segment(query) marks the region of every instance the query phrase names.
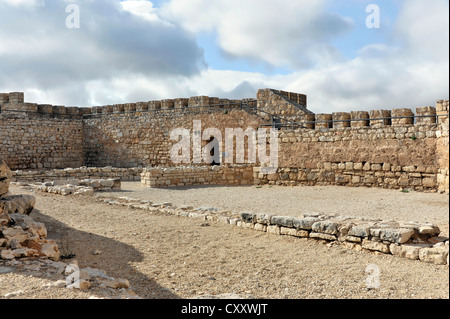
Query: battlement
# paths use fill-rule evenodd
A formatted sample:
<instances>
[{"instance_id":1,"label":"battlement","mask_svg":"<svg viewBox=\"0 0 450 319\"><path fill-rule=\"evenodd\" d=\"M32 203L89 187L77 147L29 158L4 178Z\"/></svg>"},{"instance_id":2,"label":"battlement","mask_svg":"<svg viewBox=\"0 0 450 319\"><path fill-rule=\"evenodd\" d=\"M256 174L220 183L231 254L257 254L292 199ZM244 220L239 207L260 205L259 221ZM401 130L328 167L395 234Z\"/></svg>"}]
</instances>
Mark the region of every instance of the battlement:
<instances>
[{"instance_id":1,"label":"battlement","mask_svg":"<svg viewBox=\"0 0 450 319\"><path fill-rule=\"evenodd\" d=\"M192 108L198 108L205 110L210 107L228 109L237 108L243 106L256 107L256 100L251 98L243 99L224 99L216 97L202 96L196 96L188 98L183 98L155 100L144 102L129 103L87 107L66 106L46 104L28 103L24 102L24 92L13 92L11 93L0 93L0 112L5 111L30 114L63 115L83 116L109 114L129 114L133 113Z\"/></svg>"},{"instance_id":2,"label":"battlement","mask_svg":"<svg viewBox=\"0 0 450 319\"><path fill-rule=\"evenodd\" d=\"M445 123L448 119L449 109L449 100L438 100L435 106L426 106L416 108L414 113L412 109L402 108L389 110L381 109L376 109L368 111L359 111L324 113L315 114L307 109L307 95L271 89L260 89L257 94L257 99L248 98L244 99L225 99L217 97L201 96L196 96L188 98L181 98L157 100L142 102L86 107L66 106L46 104L28 103L24 102L24 92L0 93L0 112L8 112L25 115L44 115L86 117L103 115L152 113L157 114L161 112L174 111L198 110L202 111L241 108L256 110L258 115L266 122L265 126L272 126L274 119L278 119L277 127L281 129L297 128L316 129L394 126L433 124Z\"/></svg>"},{"instance_id":3,"label":"battlement","mask_svg":"<svg viewBox=\"0 0 450 319\"><path fill-rule=\"evenodd\" d=\"M271 89L260 89L255 99L236 100L205 96L201 96L89 107L68 107L24 102L24 94L20 92L0 94L0 155L11 169L57 169L71 167L103 167L108 166L128 168L136 167L177 166L171 159L170 151L175 142L171 134L175 128L182 128L192 132L200 130L193 123L200 122L203 129L213 128L223 134L229 129L274 127L279 129L279 172L274 176L261 177L261 182L290 183L318 183L322 181L329 183L334 178L341 182L354 181L353 185L376 185L383 187L412 187L418 190L448 191L449 172L448 165L448 122L449 100L438 100L434 106L419 107L413 110L408 108L380 109L315 114L307 108L307 95ZM341 179L339 168L344 163L375 164L374 168L360 173L360 179L347 173ZM421 172L397 171L381 176L378 166L421 167ZM314 171L331 162L331 173L325 169L322 176ZM297 170L300 177L290 176L290 169ZM238 149L235 150L236 164L242 163L237 157ZM388 177L388 181L374 182L378 179Z\"/></svg>"},{"instance_id":4,"label":"battlement","mask_svg":"<svg viewBox=\"0 0 450 319\"><path fill-rule=\"evenodd\" d=\"M280 127L291 128L321 129L342 128L350 128L367 127L378 128L388 126L402 126L419 125L440 124L448 121L448 100L441 100L436 103L436 107L430 106L419 107L414 110L406 108L387 110L353 111L349 112L340 112L313 114L308 114L302 121L284 124Z\"/></svg>"}]
</instances>

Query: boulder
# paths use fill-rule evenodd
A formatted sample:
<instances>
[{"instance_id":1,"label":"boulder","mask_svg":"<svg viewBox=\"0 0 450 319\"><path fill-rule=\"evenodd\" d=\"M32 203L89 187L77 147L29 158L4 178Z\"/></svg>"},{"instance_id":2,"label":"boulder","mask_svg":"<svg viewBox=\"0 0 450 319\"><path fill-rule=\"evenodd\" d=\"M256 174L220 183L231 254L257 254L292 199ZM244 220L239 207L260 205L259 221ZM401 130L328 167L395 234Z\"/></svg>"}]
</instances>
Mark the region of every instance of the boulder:
<instances>
[{"instance_id":1,"label":"boulder","mask_svg":"<svg viewBox=\"0 0 450 319\"><path fill-rule=\"evenodd\" d=\"M29 215L33 210L36 202L36 198L31 195L16 195L10 196L0 198L0 209L10 214L16 214L14 213Z\"/></svg>"}]
</instances>

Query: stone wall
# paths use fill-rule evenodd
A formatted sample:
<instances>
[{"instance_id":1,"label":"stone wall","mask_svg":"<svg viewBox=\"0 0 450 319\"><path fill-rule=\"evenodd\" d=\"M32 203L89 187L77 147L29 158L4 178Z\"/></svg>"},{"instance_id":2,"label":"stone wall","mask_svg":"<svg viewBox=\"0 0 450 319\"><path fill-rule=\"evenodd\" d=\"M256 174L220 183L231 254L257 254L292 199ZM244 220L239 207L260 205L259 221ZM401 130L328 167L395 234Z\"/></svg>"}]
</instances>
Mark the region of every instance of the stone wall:
<instances>
[{"instance_id":1,"label":"stone wall","mask_svg":"<svg viewBox=\"0 0 450 319\"><path fill-rule=\"evenodd\" d=\"M257 108L260 114L265 120L265 121L270 123L271 119L271 115L281 118L285 122L294 122L315 121L314 113L307 109L307 99L306 95L296 93L270 89L260 89L257 94Z\"/></svg>"},{"instance_id":2,"label":"stone wall","mask_svg":"<svg viewBox=\"0 0 450 319\"><path fill-rule=\"evenodd\" d=\"M143 170L141 181L142 185L148 187L169 187L195 185L253 185L253 167L245 165L246 166L194 166L184 167L162 168L147 168Z\"/></svg>"},{"instance_id":3,"label":"stone wall","mask_svg":"<svg viewBox=\"0 0 450 319\"><path fill-rule=\"evenodd\" d=\"M101 199L107 204L125 206L147 211L151 214L166 214L181 217L192 218L207 222L203 225L209 225L209 222L216 222L281 236L290 236L307 240L314 240L325 241L329 247L340 245L360 252L372 252L378 255L389 254L398 257L440 265L449 265L449 238L441 235L439 227L433 224L425 223L394 221L395 220L385 221L373 218L335 215L328 215L317 213L305 213L299 216L286 216L274 215L269 212L260 213L223 211L212 207L197 207L184 205L177 207L170 202L154 203L150 200L143 200L127 197Z\"/></svg>"},{"instance_id":4,"label":"stone wall","mask_svg":"<svg viewBox=\"0 0 450 319\"><path fill-rule=\"evenodd\" d=\"M269 176L257 174L256 183L275 183L283 185L310 184L334 184L354 186L378 186L392 188L408 187L418 190L449 191L448 138L448 100L438 100L435 107L427 106L413 110L405 108L398 109L345 112L337 112L330 114L314 114L306 108L306 95L269 89L258 90L257 100L229 100L205 96L178 99L110 105L88 108L65 107L25 103L22 93L0 94L0 154L12 169L46 169L87 166L92 168L109 166L122 168L189 165L205 165L194 161L192 149L187 162L173 163L170 157L170 150L178 140L171 140L171 132L177 128L188 130L191 135L190 145L194 146L192 135L206 133L206 128L215 128L222 136L222 152L226 152L224 140L226 128L253 129L272 125L275 119L279 129L279 171ZM233 164L245 164L236 160L236 140L233 144L234 158ZM208 142L208 135L200 143L203 148ZM193 125L197 120L201 127ZM244 150L249 145L246 140ZM41 176L43 182L47 176Z\"/></svg>"},{"instance_id":5,"label":"stone wall","mask_svg":"<svg viewBox=\"0 0 450 319\"><path fill-rule=\"evenodd\" d=\"M239 226L277 235L283 235L320 240L341 244L351 249L371 251L386 254L390 254L404 258L442 265L449 264L449 250L448 237L440 237L440 230L436 225L411 222L387 221L365 218L360 218L345 216L329 216L317 213L305 214L299 217L279 216L263 213L258 214L250 213L242 213L240 220L235 222Z\"/></svg>"},{"instance_id":6,"label":"stone wall","mask_svg":"<svg viewBox=\"0 0 450 319\"><path fill-rule=\"evenodd\" d=\"M95 167L82 167L78 168L57 169L51 170L20 170L11 172L11 182L40 183L58 181L64 181L74 179L84 180L89 179L111 179L118 178L122 181L139 181L141 178L141 174L144 168L123 168L103 167L99 168Z\"/></svg>"},{"instance_id":7,"label":"stone wall","mask_svg":"<svg viewBox=\"0 0 450 319\"><path fill-rule=\"evenodd\" d=\"M279 168L276 174L261 174L255 167L255 184L300 185L319 185L372 186L388 188L409 188L417 190L444 191L448 193L448 124L412 124L408 125L372 127L319 129L314 130L300 129L281 132L279 136Z\"/></svg>"},{"instance_id":8,"label":"stone wall","mask_svg":"<svg viewBox=\"0 0 450 319\"><path fill-rule=\"evenodd\" d=\"M84 119L84 129L85 165L90 166L95 166L99 167L108 165L116 167L178 166L170 159L170 151L173 145L178 142L170 138L171 131L177 128L181 128L189 130L191 134L191 146L193 141L194 121L200 121L201 129L196 131L200 134L205 133L205 129L210 128L218 129L225 138L225 128L246 128L250 127L257 129L262 122L261 118L244 110L238 109L225 110L217 107L210 107L206 110L194 109L166 110L155 113L145 113L108 115ZM203 140L202 145L207 144L207 140ZM191 152L191 162L194 154Z\"/></svg>"},{"instance_id":9,"label":"stone wall","mask_svg":"<svg viewBox=\"0 0 450 319\"><path fill-rule=\"evenodd\" d=\"M11 169L39 169L43 168L47 169L71 167L79 167L83 165L83 124L81 118L72 118L68 117L64 118L30 113L8 113L2 112L0 115L0 157L2 157Z\"/></svg>"}]
</instances>

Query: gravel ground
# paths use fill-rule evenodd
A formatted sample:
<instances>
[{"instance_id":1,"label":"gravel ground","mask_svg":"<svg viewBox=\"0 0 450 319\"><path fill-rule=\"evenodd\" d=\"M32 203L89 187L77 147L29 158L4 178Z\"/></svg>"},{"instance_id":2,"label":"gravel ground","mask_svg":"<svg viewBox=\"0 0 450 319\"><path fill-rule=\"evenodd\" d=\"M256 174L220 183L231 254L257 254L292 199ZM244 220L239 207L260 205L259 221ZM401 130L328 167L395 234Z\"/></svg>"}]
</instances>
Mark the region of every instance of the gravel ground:
<instances>
[{"instance_id":1,"label":"gravel ground","mask_svg":"<svg viewBox=\"0 0 450 319\"><path fill-rule=\"evenodd\" d=\"M318 212L328 214L338 214L346 216L368 217L386 220L427 222L439 225L444 235L449 236L449 196L445 194L413 192L404 193L398 190L390 190L378 188L354 188L334 186L293 187L277 186L250 187L246 186L222 186L218 187L198 186L178 188L143 188L139 182L122 182L122 192L103 193L99 196L127 196L138 199L151 200L155 203L169 201L176 206L189 205L196 207L206 206L234 212L248 211L253 212L269 212L285 216L295 216L304 213Z\"/></svg>"},{"instance_id":2,"label":"gravel ground","mask_svg":"<svg viewBox=\"0 0 450 319\"><path fill-rule=\"evenodd\" d=\"M112 277L128 279L134 291L143 298L191 298L232 293L253 298L293 298L297 299L320 298L356 299L397 298L449 298L449 276L448 267L366 252L359 252L317 241L268 234L212 222L206 228L200 220L162 215L125 207L108 205L92 197L66 197L44 193L36 193L36 208L31 217L46 224L50 238L58 240L62 254L74 253L81 268L88 267L99 268ZM141 189L137 183L123 183L123 192L102 195L126 196L157 201L169 201L176 205L210 206L224 209L260 211L270 207L272 212L295 214L308 211L337 212L347 215L366 214L384 219L429 221L448 226L448 195L412 193L405 194L395 191L330 187L295 188L281 187L249 187L191 188L184 190ZM62 288L47 287L50 279L44 273L40 276L19 272L0 273L0 298L9 293L21 292L9 298L87 298L96 294L90 291L84 292ZM367 265L376 265L380 272L380 288L367 290L366 280L369 276L366 271ZM16 187L10 187L13 194L32 194L28 191Z\"/></svg>"}]
</instances>

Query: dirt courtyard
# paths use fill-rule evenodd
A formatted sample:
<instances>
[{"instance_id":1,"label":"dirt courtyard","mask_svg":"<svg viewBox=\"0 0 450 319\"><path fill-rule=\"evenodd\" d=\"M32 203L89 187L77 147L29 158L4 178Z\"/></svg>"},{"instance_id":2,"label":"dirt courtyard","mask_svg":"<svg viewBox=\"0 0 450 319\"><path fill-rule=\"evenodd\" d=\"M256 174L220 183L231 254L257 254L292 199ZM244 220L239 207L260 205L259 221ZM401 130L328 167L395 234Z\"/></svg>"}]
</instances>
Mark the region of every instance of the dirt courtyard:
<instances>
[{"instance_id":1,"label":"dirt courtyard","mask_svg":"<svg viewBox=\"0 0 450 319\"><path fill-rule=\"evenodd\" d=\"M212 207L220 210L266 212L274 214L293 215L309 212L338 213L342 215L374 217L387 220L431 222L440 226L443 234L448 236L449 212L449 195L410 192L406 193L394 190L335 187L196 187L169 189L156 189L142 188L138 182L124 182L120 192L98 193L93 197L74 197L32 192L15 186L10 187L13 194L34 194L37 200L35 210L31 215L35 220L46 224L50 238L58 240L61 250L75 254L80 266L103 269L110 276L129 279L134 291L143 298L187 298L234 293L245 297L275 299L283 298L302 299L336 298L340 299L405 298L449 298L449 279L448 266L430 264L386 255L354 251L338 245L326 245L319 241L267 234L225 224L211 222L206 225L200 220L151 213L147 211L112 205L99 201L99 197L128 197L159 202L171 202L174 206ZM0 275L0 297L14 290L22 289L21 298L87 298L91 293L58 288L49 288L44 285L49 279L44 276L35 277L12 272ZM367 265L376 265L380 270L380 289L366 289Z\"/></svg>"}]
</instances>

